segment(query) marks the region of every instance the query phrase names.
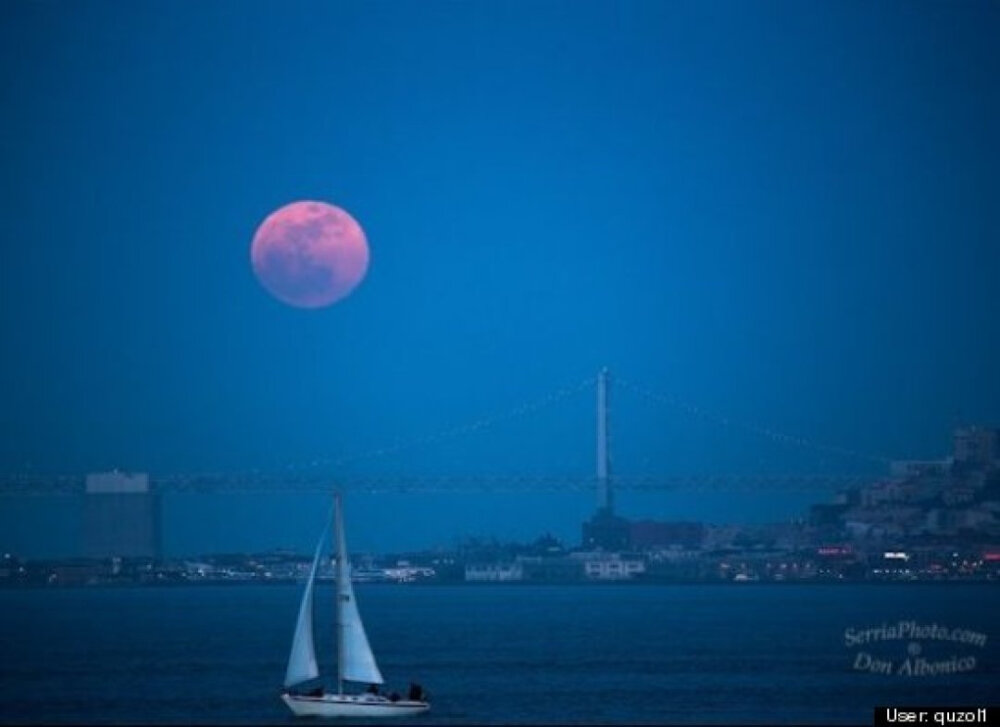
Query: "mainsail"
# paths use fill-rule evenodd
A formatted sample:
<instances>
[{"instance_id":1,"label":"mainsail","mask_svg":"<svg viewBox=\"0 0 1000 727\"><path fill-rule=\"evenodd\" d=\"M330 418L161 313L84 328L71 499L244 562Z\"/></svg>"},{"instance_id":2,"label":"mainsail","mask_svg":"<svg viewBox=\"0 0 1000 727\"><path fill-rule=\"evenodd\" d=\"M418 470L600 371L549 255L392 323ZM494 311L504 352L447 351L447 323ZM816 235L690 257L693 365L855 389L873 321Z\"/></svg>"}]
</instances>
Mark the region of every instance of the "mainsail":
<instances>
[{"instance_id":1,"label":"mainsail","mask_svg":"<svg viewBox=\"0 0 1000 727\"><path fill-rule=\"evenodd\" d=\"M347 551L344 531L341 501L338 494L336 501L337 565L337 622L339 630L338 648L338 681L346 680L371 684L382 684L384 681L371 650L357 606L351 581L351 569L347 557Z\"/></svg>"},{"instance_id":2,"label":"mainsail","mask_svg":"<svg viewBox=\"0 0 1000 727\"><path fill-rule=\"evenodd\" d=\"M323 545L327 531L325 528L316 548L315 554L300 608L284 683L286 688L318 677L319 673L315 652L313 634L313 590Z\"/></svg>"}]
</instances>

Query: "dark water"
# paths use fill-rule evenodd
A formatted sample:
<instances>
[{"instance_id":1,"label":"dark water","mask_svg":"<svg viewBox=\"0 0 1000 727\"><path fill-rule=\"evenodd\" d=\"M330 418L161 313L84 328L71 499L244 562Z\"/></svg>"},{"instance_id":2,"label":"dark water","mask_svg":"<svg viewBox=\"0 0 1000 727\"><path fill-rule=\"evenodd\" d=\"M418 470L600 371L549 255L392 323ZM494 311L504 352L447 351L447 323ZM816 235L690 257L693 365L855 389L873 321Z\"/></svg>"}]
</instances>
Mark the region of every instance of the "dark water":
<instances>
[{"instance_id":1,"label":"dark water","mask_svg":"<svg viewBox=\"0 0 1000 727\"><path fill-rule=\"evenodd\" d=\"M429 715L405 723L770 723L797 722L870 724L875 704L997 704L1000 667L1000 588L994 585L790 586L742 584L721 586L433 587L359 586L358 598L371 640L389 685L402 689L414 678L431 691L433 708ZM0 592L0 722L174 723L294 723L278 698L300 594L298 586L222 586L162 588L28 590ZM913 639L847 647L844 633L909 620L984 633L985 646L921 640L921 655L936 663L953 655L974 657L974 668L961 674L927 676L871 673L854 668L860 650L895 664L904 662ZM317 636L321 667L331 667L333 648L329 617L332 589L319 588Z\"/></svg>"}]
</instances>

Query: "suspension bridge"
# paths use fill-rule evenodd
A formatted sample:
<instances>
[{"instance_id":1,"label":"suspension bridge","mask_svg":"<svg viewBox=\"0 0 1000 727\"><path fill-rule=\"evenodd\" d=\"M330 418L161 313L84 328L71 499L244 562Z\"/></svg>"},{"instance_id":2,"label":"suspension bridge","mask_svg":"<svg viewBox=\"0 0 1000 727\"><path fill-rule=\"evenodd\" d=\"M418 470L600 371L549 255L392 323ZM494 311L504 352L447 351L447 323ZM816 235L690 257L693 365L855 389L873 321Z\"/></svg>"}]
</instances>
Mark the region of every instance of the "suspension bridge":
<instances>
[{"instance_id":1,"label":"suspension bridge","mask_svg":"<svg viewBox=\"0 0 1000 727\"><path fill-rule=\"evenodd\" d=\"M627 392L653 405L668 408L727 431L735 431L784 447L808 451L826 457L835 456L864 465L865 471L852 474L783 473L771 474L710 473L706 474L630 474L611 471L609 400L612 379L607 369L597 375L557 389L547 395L500 412L442 430L395 441L379 447L337 457L290 464L270 471L150 473L149 482L160 493L265 493L328 492L332 485L354 492L492 492L597 491L603 499L613 483L614 490L653 491L829 491L863 485L874 480L873 465L884 470L890 462L888 458L812 440L707 410L627 379L614 378L615 391ZM522 419L588 390L597 392L597 472L573 474L502 474L480 473L436 475L404 473L382 474L364 473L365 462L386 462L399 453L430 448ZM23 472L0 476L0 496L52 496L85 493L86 475Z\"/></svg>"}]
</instances>

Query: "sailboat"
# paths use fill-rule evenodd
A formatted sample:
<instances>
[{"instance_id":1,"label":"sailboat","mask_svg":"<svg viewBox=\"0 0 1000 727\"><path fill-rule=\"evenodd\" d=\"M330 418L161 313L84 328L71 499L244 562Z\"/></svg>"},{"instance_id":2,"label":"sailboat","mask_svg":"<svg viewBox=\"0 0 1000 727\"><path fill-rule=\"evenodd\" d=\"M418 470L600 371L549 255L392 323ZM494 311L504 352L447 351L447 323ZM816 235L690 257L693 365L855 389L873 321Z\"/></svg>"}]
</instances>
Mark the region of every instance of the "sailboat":
<instances>
[{"instance_id":1,"label":"sailboat","mask_svg":"<svg viewBox=\"0 0 1000 727\"><path fill-rule=\"evenodd\" d=\"M296 716L365 718L384 718L414 715L427 711L430 707L419 685L412 685L406 700L395 694L389 697L378 693L378 688L384 681L368 641L356 602L352 585L344 532L341 498L338 492L334 505L334 525L337 548L336 567L336 599L337 693L326 693L322 687L308 688L317 684L319 673L313 638L313 597L316 578L326 533L325 529L318 543L300 606L281 698ZM360 693L345 693L345 681L369 685L368 690Z\"/></svg>"}]
</instances>

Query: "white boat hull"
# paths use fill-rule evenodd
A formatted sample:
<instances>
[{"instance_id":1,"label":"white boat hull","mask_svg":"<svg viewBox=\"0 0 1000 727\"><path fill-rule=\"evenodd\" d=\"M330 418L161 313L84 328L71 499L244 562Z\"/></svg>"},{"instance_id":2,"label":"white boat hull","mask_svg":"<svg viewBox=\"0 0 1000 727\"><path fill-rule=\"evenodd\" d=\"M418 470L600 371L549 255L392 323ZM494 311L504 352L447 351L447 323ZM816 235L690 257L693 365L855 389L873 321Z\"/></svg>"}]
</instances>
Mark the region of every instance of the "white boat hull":
<instances>
[{"instance_id":1,"label":"white boat hull","mask_svg":"<svg viewBox=\"0 0 1000 727\"><path fill-rule=\"evenodd\" d=\"M320 696L295 695L284 693L282 699L295 715L301 717L314 717L385 718L411 716L427 711L430 707L429 703L420 701L402 700L392 701L385 697L366 694L358 695L345 695L327 694Z\"/></svg>"}]
</instances>

